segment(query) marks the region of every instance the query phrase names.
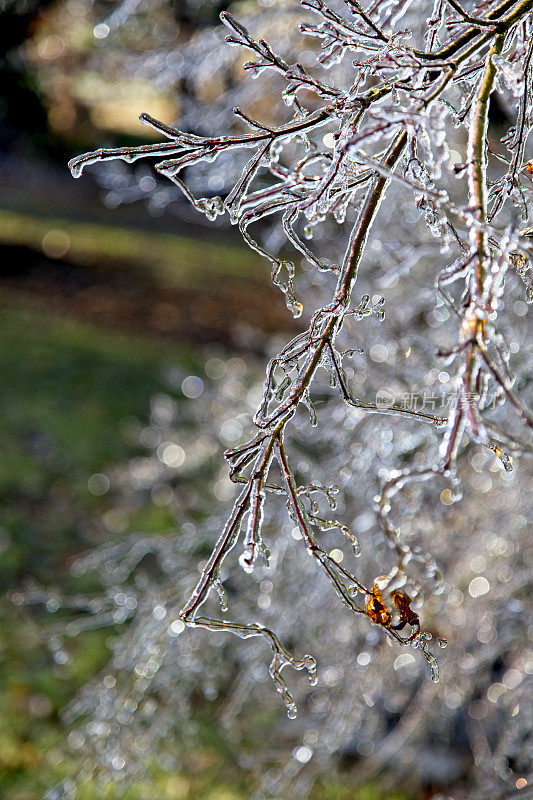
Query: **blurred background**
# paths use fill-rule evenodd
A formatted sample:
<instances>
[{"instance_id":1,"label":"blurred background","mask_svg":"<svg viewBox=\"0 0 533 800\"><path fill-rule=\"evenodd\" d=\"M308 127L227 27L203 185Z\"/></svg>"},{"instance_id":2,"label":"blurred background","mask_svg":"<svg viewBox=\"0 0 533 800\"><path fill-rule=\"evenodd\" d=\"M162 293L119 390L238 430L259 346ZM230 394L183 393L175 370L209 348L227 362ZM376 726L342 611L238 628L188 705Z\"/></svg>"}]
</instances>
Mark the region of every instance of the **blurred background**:
<instances>
[{"instance_id":1,"label":"blurred background","mask_svg":"<svg viewBox=\"0 0 533 800\"><path fill-rule=\"evenodd\" d=\"M176 71L153 81L143 59L153 57L153 72L196 35L210 29L227 3L202 2L146 3L96 3L86 0L2 0L0 7L0 353L1 371L0 580L2 587L0 669L0 797L12 800L34 800L77 769L75 757L67 756L59 712L108 661L107 631L77 640L76 655L68 665L52 655L38 623L6 598L6 592L27 590L30 582L68 590L72 555L97 545L103 537L101 518L109 509L107 475L120 463L146 450L131 432L150 416L150 403L169 388L187 402L181 383L192 375L191 399L196 397L194 376L205 376L206 362L219 378L229 360L237 371L264 350L264 337L291 326L280 295L271 289L265 268L231 231L207 222L176 195L154 197L149 208L143 199L153 195L154 177L123 170L96 180L94 175L74 182L66 165L74 154L102 145L138 144L153 136L137 119L143 110L169 122L180 116ZM183 778L161 779L154 790L159 798L242 797L230 791L235 772L232 761L206 724ZM143 506L106 520L117 534L136 526L147 533L168 531L173 524L163 505L146 501ZM184 89L209 95L208 79ZM102 787L89 788L83 797L102 797ZM204 480L205 468L192 476L191 485Z\"/></svg>"},{"instance_id":2,"label":"blurred background","mask_svg":"<svg viewBox=\"0 0 533 800\"><path fill-rule=\"evenodd\" d=\"M141 111L199 133L227 129L244 75L216 26L219 12L231 6L238 17L260 14L275 33L274 5L293 13L292 0L262 0L234 3L211 0L48 0L0 0L0 363L1 367L0 462L0 796L9 800L79 798L83 800L264 800L260 772L274 785L293 778L325 744L308 781L276 795L286 800L308 795L326 800L421 800L452 797L492 797L526 796L531 723L512 726L504 744L501 721L532 714L524 677L533 671L524 646L527 624L525 537L531 476L524 469L519 487L492 456L473 451L465 467L465 500L455 512L450 490L407 498L407 525L422 527L450 576L447 599L433 597L427 611L437 630L456 637L438 693L410 653L391 656L383 637L340 621L332 644L320 636L329 626L329 592L308 564L300 583L282 582L277 598L286 615L285 632L301 647L316 647L325 667L319 689L304 695L303 714L291 728L266 673L264 648L184 633L180 654L154 667L159 680L127 734L128 688L117 689L122 668L140 669L144 649L153 643L150 625L163 623L165 593L174 582L183 598L199 558L205 558L233 492L222 457L222 450L242 439L258 396L265 356L299 328L269 280L268 268L224 222L209 223L145 164L87 169L81 181L72 179L66 164L73 155L98 147L141 144L155 135L137 121ZM445 324L448 311L434 305L432 247L427 247L426 276L396 290L394 275L401 238L394 230L389 242L373 242L372 272L401 302L369 352L377 386L393 384L395 354L420 349L425 386L445 391L448 373L431 370L426 330ZM357 421L339 414L339 451L303 432L298 445L299 470L309 472L321 447L347 484L368 481L347 507L372 543L368 508L377 487L365 474L381 469L392 450L392 433L385 423L353 437ZM267 82L247 94L246 110L276 116L278 89ZM199 177L204 195L224 194L228 178L219 162ZM527 357L526 302L514 302L517 359ZM505 790L478 794L500 744L498 768ZM269 612L272 581L260 574L251 606ZM396 453L416 456L431 436L401 440ZM118 633L136 611L142 621L121 651ZM505 101L494 103L491 122L506 126ZM292 527L280 502L280 532L290 541ZM366 361L357 355L354 380L366 381ZM453 548L455 531L469 532L460 552ZM321 627L312 628L311 601L318 602ZM238 578L228 586L238 604L241 586ZM346 452L361 466L346 471ZM235 687L236 668L250 680ZM411 309L409 292L421 302ZM136 772L136 753L145 766Z\"/></svg>"}]
</instances>

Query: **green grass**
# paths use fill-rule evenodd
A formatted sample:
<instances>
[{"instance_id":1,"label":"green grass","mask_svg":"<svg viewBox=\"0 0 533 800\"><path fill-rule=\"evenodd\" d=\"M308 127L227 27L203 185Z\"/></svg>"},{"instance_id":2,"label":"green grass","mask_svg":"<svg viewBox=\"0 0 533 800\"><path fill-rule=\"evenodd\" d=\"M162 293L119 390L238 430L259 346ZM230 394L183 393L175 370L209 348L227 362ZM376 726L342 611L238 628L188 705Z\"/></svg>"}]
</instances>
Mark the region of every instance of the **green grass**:
<instances>
[{"instance_id":1,"label":"green grass","mask_svg":"<svg viewBox=\"0 0 533 800\"><path fill-rule=\"evenodd\" d=\"M192 373L201 367L200 353L150 340L128 338L75 320L45 315L34 310L6 306L0 312L0 373L3 381L0 396L0 557L1 561L0 580L4 588L18 588L27 576L62 586L68 580L67 559L73 553L88 547L78 532L110 503L107 497L96 497L87 490L89 477L134 454L136 448L123 439L119 424L126 415L147 419L150 396L164 389L162 369L171 365ZM0 797L12 800L36 800L61 777L74 773L75 765L64 760L62 745L64 734L57 718L60 709L86 681L105 664L109 656L105 646L106 631L96 631L73 642L75 657L67 667L59 668L52 661L33 618L4 599L0 607L0 707ZM105 796L88 785L82 795L91 800ZM135 786L120 798L137 796Z\"/></svg>"},{"instance_id":2,"label":"green grass","mask_svg":"<svg viewBox=\"0 0 533 800\"><path fill-rule=\"evenodd\" d=\"M147 417L150 395L163 389L161 371L164 364L173 364L192 371L199 365L198 358L183 349L149 340L133 340L77 321L46 316L31 309L3 308L0 320L0 373L2 377L0 427L0 524L7 532L10 543L2 554L3 568L0 580L3 584L22 577L27 569L44 577L73 548L80 547L77 531L81 524L109 501L92 496L87 487L89 477L133 453L132 445L124 441L119 425L125 416Z\"/></svg>"},{"instance_id":3,"label":"green grass","mask_svg":"<svg viewBox=\"0 0 533 800\"><path fill-rule=\"evenodd\" d=\"M12 211L0 210L0 243L26 246L38 251L47 251L45 236L54 232L48 240L48 249L54 249L54 234L57 241L59 231L59 248L64 257L77 263L97 263L103 259L108 269L112 269L114 264L125 266L155 283L177 287L195 288L206 284L221 283L228 279L247 279L264 284L266 273L258 258L245 248L218 242L211 237L207 239L193 239L183 236L90 223L77 223L66 219L41 217Z\"/></svg>"}]
</instances>

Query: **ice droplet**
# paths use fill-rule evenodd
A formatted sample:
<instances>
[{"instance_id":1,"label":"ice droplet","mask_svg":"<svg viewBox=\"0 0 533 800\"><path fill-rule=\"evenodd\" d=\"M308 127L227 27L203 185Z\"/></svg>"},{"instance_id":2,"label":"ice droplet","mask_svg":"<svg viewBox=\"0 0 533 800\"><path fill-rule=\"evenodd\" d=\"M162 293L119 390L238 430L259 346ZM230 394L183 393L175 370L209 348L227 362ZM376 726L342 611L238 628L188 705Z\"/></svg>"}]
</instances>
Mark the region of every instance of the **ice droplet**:
<instances>
[{"instance_id":1,"label":"ice droplet","mask_svg":"<svg viewBox=\"0 0 533 800\"><path fill-rule=\"evenodd\" d=\"M77 161L77 159L72 159L68 164L70 170L73 177L77 179L81 176L82 172L82 164Z\"/></svg>"},{"instance_id":2,"label":"ice droplet","mask_svg":"<svg viewBox=\"0 0 533 800\"><path fill-rule=\"evenodd\" d=\"M245 572L249 574L253 572L254 568L254 564L250 557L250 554L247 550L240 555L239 560L239 564Z\"/></svg>"},{"instance_id":3,"label":"ice droplet","mask_svg":"<svg viewBox=\"0 0 533 800\"><path fill-rule=\"evenodd\" d=\"M299 318L301 315L303 311L303 304L300 302L295 302L290 308L290 309L294 317L295 318Z\"/></svg>"},{"instance_id":4,"label":"ice droplet","mask_svg":"<svg viewBox=\"0 0 533 800\"><path fill-rule=\"evenodd\" d=\"M287 704L287 717L292 720L296 718L297 716L297 708L295 702Z\"/></svg>"}]
</instances>

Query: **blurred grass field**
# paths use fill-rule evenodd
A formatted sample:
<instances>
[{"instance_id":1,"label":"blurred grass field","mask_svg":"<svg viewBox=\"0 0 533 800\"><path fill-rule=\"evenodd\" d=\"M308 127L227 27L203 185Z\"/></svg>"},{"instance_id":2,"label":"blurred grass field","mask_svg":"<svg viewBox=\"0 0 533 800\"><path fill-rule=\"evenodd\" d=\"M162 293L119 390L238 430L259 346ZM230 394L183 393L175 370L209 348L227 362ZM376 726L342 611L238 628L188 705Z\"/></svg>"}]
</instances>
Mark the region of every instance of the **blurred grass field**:
<instances>
[{"instance_id":1,"label":"blurred grass field","mask_svg":"<svg viewBox=\"0 0 533 800\"><path fill-rule=\"evenodd\" d=\"M119 421L126 415L146 416L150 396L162 387L160 371L163 364L177 363L189 369L198 360L184 349L151 340L136 340L74 320L44 315L32 308L3 307L0 319L0 368L2 377L0 441L3 457L0 463L1 582L3 590L21 587L28 576L46 584L64 586L69 577L67 562L71 555L90 546L81 533L106 500L89 492L89 477L133 453L120 432ZM64 735L58 720L59 709L71 698L75 690L104 665L108 657L105 645L106 632L88 633L76 643L76 656L68 667L57 667L39 638L35 624L5 599L2 604L3 643L0 658L0 702L3 709L0 725L0 785L3 797L24 800L38 798L69 770L59 746ZM99 789L87 797L103 797Z\"/></svg>"},{"instance_id":2,"label":"blurred grass field","mask_svg":"<svg viewBox=\"0 0 533 800\"><path fill-rule=\"evenodd\" d=\"M22 578L29 568L43 579L49 579L70 550L81 548L76 530L91 513L99 510L105 500L90 493L87 484L89 477L133 453L118 429L120 421L126 415L146 417L150 395L162 389L161 365L175 363L191 369L199 360L190 351L155 340L134 339L102 330L76 320L45 315L31 308L3 307L0 324L0 366L3 382L1 397L0 435L3 457L0 463L1 524L12 532L11 541L4 546L1 581L5 584Z\"/></svg>"},{"instance_id":3,"label":"blurred grass field","mask_svg":"<svg viewBox=\"0 0 533 800\"><path fill-rule=\"evenodd\" d=\"M71 259L91 264L100 258L105 260L106 269L112 269L115 264L127 263L130 271L146 275L158 282L169 286L196 287L207 279L220 281L233 278L250 280L258 260L249 250L225 242L223 246L212 238L192 242L188 236L159 232L154 232L98 223L80 223L61 217L38 216L32 214L3 209L0 212L0 243L23 245L38 250L43 249L46 254L54 258L60 258L68 254Z\"/></svg>"}]
</instances>

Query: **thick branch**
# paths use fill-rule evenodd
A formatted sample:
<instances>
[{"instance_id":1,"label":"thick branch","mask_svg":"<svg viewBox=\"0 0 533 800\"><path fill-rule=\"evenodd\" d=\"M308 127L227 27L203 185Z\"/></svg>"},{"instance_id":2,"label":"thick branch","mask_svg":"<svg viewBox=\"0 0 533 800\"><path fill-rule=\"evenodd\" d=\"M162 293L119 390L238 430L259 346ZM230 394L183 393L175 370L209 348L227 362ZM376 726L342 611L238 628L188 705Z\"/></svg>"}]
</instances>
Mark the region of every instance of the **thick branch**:
<instances>
[{"instance_id":1,"label":"thick branch","mask_svg":"<svg viewBox=\"0 0 533 800\"><path fill-rule=\"evenodd\" d=\"M487 192L486 183L486 138L487 134L489 101L496 74L496 67L493 62L493 57L501 52L505 41L505 34L499 34L495 39L486 60L486 65L473 111L470 127L468 146L467 150L470 206L474 209L474 215L480 223L486 222L486 196ZM470 235L477 252L476 281L476 292L479 297L483 294L484 284L484 262L486 254L486 233L482 228L478 228Z\"/></svg>"}]
</instances>

